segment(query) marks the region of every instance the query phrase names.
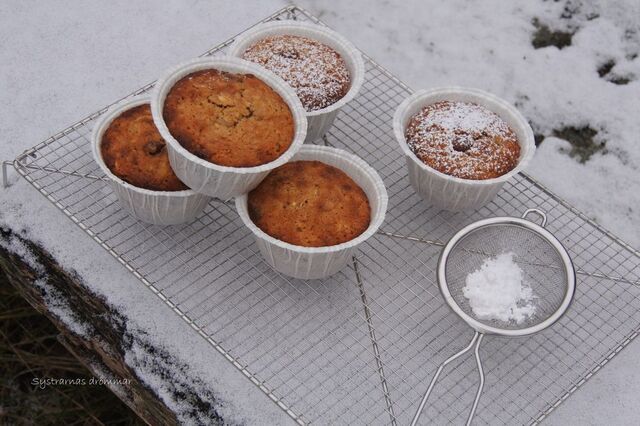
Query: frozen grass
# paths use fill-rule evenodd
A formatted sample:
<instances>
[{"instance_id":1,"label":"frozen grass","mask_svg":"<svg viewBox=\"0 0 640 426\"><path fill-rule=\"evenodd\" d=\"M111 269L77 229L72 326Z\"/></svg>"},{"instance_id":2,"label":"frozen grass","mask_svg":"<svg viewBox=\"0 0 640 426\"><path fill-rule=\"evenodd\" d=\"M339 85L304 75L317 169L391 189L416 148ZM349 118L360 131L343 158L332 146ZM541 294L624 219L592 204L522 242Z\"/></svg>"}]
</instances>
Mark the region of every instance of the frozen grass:
<instances>
[{"instance_id":1,"label":"frozen grass","mask_svg":"<svg viewBox=\"0 0 640 426\"><path fill-rule=\"evenodd\" d=\"M33 378L43 378L81 380L89 381L92 376L57 340L58 331L50 321L30 306L9 283L4 274L0 274L0 424L32 424L41 425L54 424L143 425L142 421L105 386L54 385L41 388L33 384Z\"/></svg>"}]
</instances>

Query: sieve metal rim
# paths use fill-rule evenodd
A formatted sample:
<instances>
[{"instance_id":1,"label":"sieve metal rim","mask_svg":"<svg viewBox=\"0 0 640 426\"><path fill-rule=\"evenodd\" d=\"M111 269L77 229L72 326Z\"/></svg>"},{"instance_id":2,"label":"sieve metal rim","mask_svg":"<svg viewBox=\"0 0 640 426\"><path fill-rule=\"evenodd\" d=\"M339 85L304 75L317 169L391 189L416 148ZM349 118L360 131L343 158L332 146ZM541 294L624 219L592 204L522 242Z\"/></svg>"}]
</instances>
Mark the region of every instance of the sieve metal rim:
<instances>
[{"instance_id":1,"label":"sieve metal rim","mask_svg":"<svg viewBox=\"0 0 640 426\"><path fill-rule=\"evenodd\" d=\"M576 281L575 270L568 252L556 237L542 226L524 218L531 210L527 210L522 218L510 217L497 217L479 220L468 225L452 236L443 249L438 260L437 273L437 279L440 291L449 307L464 321L475 330L480 333L513 337L530 335L547 328L560 319L568 309L574 297ZM473 231L488 225L511 225L522 226L536 233L550 243L560 256L565 266L565 270L567 286L565 295L559 308L549 317L543 321L532 326L520 329L503 329L485 324L475 319L463 311L451 294L448 288L446 278L446 264L450 253L460 240ZM545 217L543 224L547 222Z\"/></svg>"}]
</instances>

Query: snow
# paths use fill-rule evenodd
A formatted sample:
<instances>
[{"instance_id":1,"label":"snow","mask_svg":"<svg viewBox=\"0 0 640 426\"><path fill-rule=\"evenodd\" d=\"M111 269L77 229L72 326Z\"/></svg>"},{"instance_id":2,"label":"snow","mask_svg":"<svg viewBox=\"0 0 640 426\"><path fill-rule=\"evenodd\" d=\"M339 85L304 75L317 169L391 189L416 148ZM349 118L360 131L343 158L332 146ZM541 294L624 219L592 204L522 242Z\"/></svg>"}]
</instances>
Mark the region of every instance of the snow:
<instances>
[{"instance_id":1,"label":"snow","mask_svg":"<svg viewBox=\"0 0 640 426\"><path fill-rule=\"evenodd\" d=\"M8 240L0 240L0 246L14 254L20 257L26 263L31 267L36 274L43 275L45 271L42 265L38 262L36 258L28 247L24 243L14 236Z\"/></svg>"},{"instance_id":2,"label":"snow","mask_svg":"<svg viewBox=\"0 0 640 426\"><path fill-rule=\"evenodd\" d=\"M47 285L45 280L46 274L45 268L41 265L28 247L19 239L14 236L7 241L0 240L0 246L23 259L32 269L37 276L33 284L41 290L44 302L49 308L51 312L60 320L67 325L70 330L81 336L88 336L88 326L79 321L70 308L64 297L54 288Z\"/></svg>"},{"instance_id":3,"label":"snow","mask_svg":"<svg viewBox=\"0 0 640 426\"><path fill-rule=\"evenodd\" d=\"M554 148L555 142L544 141L527 171L552 190L633 246L640 247L640 227L637 222L640 209L640 150L637 145L640 123L637 117L640 106L640 2L628 0L613 3L605 0L585 1L514 1L488 0L477 4L468 0L455 0L444 2L409 0L401 3L383 2L376 4L375 13L362 13L372 8L365 0L348 1L337 9L333 1L301 1L363 50L414 89L426 89L440 86L459 85L484 89L514 103L530 121L535 132L548 136L556 129L566 126L580 127L589 125L598 131L597 142L606 140L606 153L597 152L584 165L568 157L566 152ZM535 29L534 18L554 30L575 31L571 45L559 50L555 45L534 50L531 42ZM628 85L617 85L599 77L597 69L609 59L616 63L610 74L631 75L633 79ZM566 9L576 10L570 18L561 18Z\"/></svg>"},{"instance_id":4,"label":"snow","mask_svg":"<svg viewBox=\"0 0 640 426\"><path fill-rule=\"evenodd\" d=\"M302 0L302 4L415 89L455 84L483 88L515 103L532 124L536 133L548 136L540 146L529 172L551 189L635 247L640 247L640 227L636 224L640 208L640 150L638 146L640 99L640 22L640 3L635 0L579 2L530 0L473 2L469 0L384 2L374 4L360 0L340 2ZM285 5L283 1L202 3L195 1L85 3L68 1L58 2L13 1L0 3L0 92L5 101L0 108L0 159L8 161L30 146L157 77L165 69L202 52ZM148 344L133 343L126 360L167 403L188 419L188 409L170 392L167 381L194 381L193 390L215 389L215 410L230 423L261 424L286 424L289 418L120 265L23 180L9 170L11 186L0 191L0 226L7 226L44 245L66 269L76 271L84 283L123 314L130 335L141 337ZM640 388L640 372L633 361L640 353L640 346L636 341L552 416L550 422L635 423L640 412L635 402ZM606 149L596 152L583 164L568 155L569 143L552 136L553 130L568 126L580 127L588 125L597 131L596 142L606 141ZM571 45L560 49L554 46L532 49L533 18L555 30L575 31ZM172 361L155 361L147 347L160 348ZM600 78L597 69L610 60L616 61L609 73ZM630 77L632 82L620 86L608 81L617 77ZM165 380L158 365L177 366ZM562 18L566 6L579 9L569 18ZM61 306L58 315L72 323L72 318Z\"/></svg>"},{"instance_id":5,"label":"snow","mask_svg":"<svg viewBox=\"0 0 640 426\"><path fill-rule=\"evenodd\" d=\"M52 286L47 285L46 281L42 278L41 278L34 281L34 285L43 291L43 299L49 310L53 314L68 327L71 331L80 336L88 336L90 332L91 326L80 321L68 304L64 296Z\"/></svg>"},{"instance_id":6,"label":"snow","mask_svg":"<svg viewBox=\"0 0 640 426\"><path fill-rule=\"evenodd\" d=\"M506 322L515 321L516 324L520 324L535 314L536 308L533 302L536 297L533 293L531 287L524 282L523 272L514 260L515 253L509 252L485 260L479 269L468 274L462 291L465 298L467 298L474 314L477 318L485 320L496 320Z\"/></svg>"},{"instance_id":7,"label":"snow","mask_svg":"<svg viewBox=\"0 0 640 426\"><path fill-rule=\"evenodd\" d=\"M183 2L173 1L161 5L148 3L131 4L124 2L108 5L71 3L53 6L28 2L2 3L0 7L0 36L5 42L0 50L0 91L3 98L15 101L3 103L0 118L3 141L0 147L0 160L10 160L24 150L91 112L156 78L158 73L180 61L197 55L284 6L277 2L254 5L238 14L238 4L211 4L194 2L186 9ZM67 271L75 271L92 291L105 297L110 305L123 315L128 333L147 342L145 347L166 352L168 361L156 360L134 341L125 359L131 366L177 412L182 423L193 423L194 419L182 401L159 382L173 383L184 388L187 384L214 406L216 412L230 424L291 424L289 417L216 352L198 335L116 261L28 184L9 169L10 188L0 189L0 226L8 227L45 246ZM82 332L82 324L74 323L72 312L54 302L53 311L74 330ZM10 245L11 250L33 261L25 247L14 240ZM205 393L204 388L217 390L215 395Z\"/></svg>"}]
</instances>

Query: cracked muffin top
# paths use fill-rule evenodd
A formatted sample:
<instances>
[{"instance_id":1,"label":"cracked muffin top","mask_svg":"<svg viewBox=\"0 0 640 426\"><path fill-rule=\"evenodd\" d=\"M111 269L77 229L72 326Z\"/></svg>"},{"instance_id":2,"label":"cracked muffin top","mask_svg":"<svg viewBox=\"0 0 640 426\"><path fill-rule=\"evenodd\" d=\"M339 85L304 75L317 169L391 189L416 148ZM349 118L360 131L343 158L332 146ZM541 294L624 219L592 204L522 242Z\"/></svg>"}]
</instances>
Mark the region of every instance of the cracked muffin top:
<instances>
[{"instance_id":1,"label":"cracked muffin top","mask_svg":"<svg viewBox=\"0 0 640 426\"><path fill-rule=\"evenodd\" d=\"M253 167L274 161L288 149L294 138L294 123L293 116L286 102L270 87L256 76L249 74L237 74L211 69L193 72L179 80L170 90L165 100L163 112L163 117L170 133L186 150L205 160L222 166L237 167Z\"/></svg>"},{"instance_id":2,"label":"cracked muffin top","mask_svg":"<svg viewBox=\"0 0 640 426\"><path fill-rule=\"evenodd\" d=\"M291 35L274 35L259 41L247 49L243 54L242 58L257 63L281 77L293 88L307 111L313 111L325 108L333 104L345 96L349 90L351 82L349 73L346 63L339 53L327 45L306 37Z\"/></svg>"},{"instance_id":3,"label":"cracked muffin top","mask_svg":"<svg viewBox=\"0 0 640 426\"><path fill-rule=\"evenodd\" d=\"M279 240L295 245L309 247L320 247L336 245L349 241L366 231L370 222L370 207L368 199L363 190L342 170L318 161L293 161L274 169L248 196L248 212L251 219L262 231Z\"/></svg>"},{"instance_id":4,"label":"cracked muffin top","mask_svg":"<svg viewBox=\"0 0 640 426\"><path fill-rule=\"evenodd\" d=\"M159 191L176 191L189 189L177 177L170 166L165 143L154 124L149 104L143 104L127 110L114 119L103 134L100 147L103 160L111 172L123 180L137 187Z\"/></svg>"}]
</instances>

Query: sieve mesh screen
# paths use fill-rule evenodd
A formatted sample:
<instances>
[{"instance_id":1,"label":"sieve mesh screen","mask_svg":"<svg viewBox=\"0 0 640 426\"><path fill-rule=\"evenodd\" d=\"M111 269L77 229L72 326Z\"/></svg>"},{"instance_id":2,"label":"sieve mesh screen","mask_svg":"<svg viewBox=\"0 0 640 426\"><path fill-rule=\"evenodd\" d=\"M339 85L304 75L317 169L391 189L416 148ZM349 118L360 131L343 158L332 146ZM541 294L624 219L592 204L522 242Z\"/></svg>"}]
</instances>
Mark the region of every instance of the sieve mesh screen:
<instances>
[{"instance_id":1,"label":"sieve mesh screen","mask_svg":"<svg viewBox=\"0 0 640 426\"><path fill-rule=\"evenodd\" d=\"M560 254L549 240L538 232L514 223L499 223L481 226L464 235L452 248L445 260L445 270L446 284L455 302L466 315L486 325L507 330L516 330L535 326L553 315L560 307L567 291L567 281L566 266ZM518 324L514 321L503 321L492 319L481 319L476 316L463 292L468 275L480 269L484 262L505 253L513 253L513 260L522 270L524 282L531 288L534 296L533 303L536 309L534 314Z\"/></svg>"}]
</instances>

